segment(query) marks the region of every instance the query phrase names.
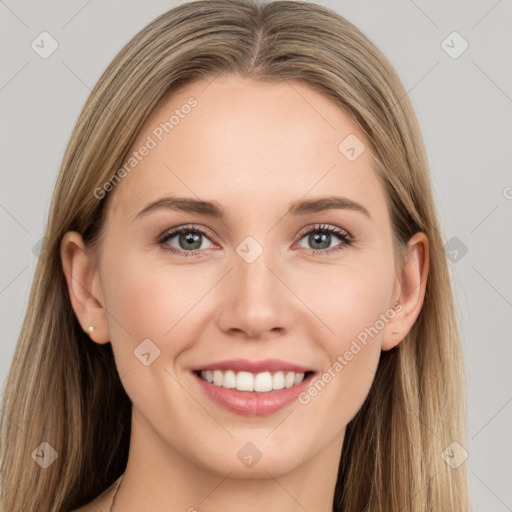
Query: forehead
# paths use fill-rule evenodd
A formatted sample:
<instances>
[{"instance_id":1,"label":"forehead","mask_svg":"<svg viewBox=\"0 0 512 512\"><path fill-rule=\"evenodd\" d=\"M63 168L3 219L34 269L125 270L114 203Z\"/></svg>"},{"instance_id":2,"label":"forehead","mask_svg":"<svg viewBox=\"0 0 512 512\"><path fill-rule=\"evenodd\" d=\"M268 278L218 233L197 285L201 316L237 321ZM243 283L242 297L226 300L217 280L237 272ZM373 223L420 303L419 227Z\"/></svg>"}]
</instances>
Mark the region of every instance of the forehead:
<instances>
[{"instance_id":1,"label":"forehead","mask_svg":"<svg viewBox=\"0 0 512 512\"><path fill-rule=\"evenodd\" d=\"M211 80L198 80L165 95L154 109L137 136L125 160L138 153L136 164L115 188L112 200L112 209L133 216L146 204L166 194L186 196L222 202L225 210L229 213L230 205L265 204L270 208L274 202L284 204L302 197L339 193L370 205L378 216L383 200L383 190L372 165L368 140L359 128L335 102L309 85L295 81L263 83L235 76L222 76Z\"/></svg>"}]
</instances>

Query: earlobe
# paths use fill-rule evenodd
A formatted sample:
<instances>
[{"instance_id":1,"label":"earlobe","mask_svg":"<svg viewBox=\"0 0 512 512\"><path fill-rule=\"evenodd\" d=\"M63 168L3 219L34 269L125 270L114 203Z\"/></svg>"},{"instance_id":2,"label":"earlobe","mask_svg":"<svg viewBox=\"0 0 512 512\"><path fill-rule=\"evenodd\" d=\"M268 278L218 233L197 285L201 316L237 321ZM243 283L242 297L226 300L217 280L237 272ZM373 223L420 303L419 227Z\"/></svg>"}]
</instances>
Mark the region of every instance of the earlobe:
<instances>
[{"instance_id":1,"label":"earlobe","mask_svg":"<svg viewBox=\"0 0 512 512\"><path fill-rule=\"evenodd\" d=\"M99 275L93 258L85 246L82 237L79 232L71 231L64 235L60 249L62 265L67 284L71 304L79 322L84 330L94 342L102 344L110 341L106 315L102 304L103 300L99 283Z\"/></svg>"},{"instance_id":2,"label":"earlobe","mask_svg":"<svg viewBox=\"0 0 512 512\"><path fill-rule=\"evenodd\" d=\"M429 266L429 243L426 234L422 232L418 232L409 240L407 253L398 284L399 297L392 303L398 303L399 307L395 308L396 314L392 321L388 324L387 329L384 333L381 347L384 351L392 349L402 341L415 323L421 311L425 295Z\"/></svg>"}]
</instances>

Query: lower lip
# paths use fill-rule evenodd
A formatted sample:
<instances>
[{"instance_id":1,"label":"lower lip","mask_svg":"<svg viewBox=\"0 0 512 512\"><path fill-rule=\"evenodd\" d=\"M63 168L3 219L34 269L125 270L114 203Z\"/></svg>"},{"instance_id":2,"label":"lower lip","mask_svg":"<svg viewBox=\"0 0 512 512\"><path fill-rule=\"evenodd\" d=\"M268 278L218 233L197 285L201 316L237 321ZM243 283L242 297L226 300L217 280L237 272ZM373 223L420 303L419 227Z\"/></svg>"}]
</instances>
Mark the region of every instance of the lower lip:
<instances>
[{"instance_id":1,"label":"lower lip","mask_svg":"<svg viewBox=\"0 0 512 512\"><path fill-rule=\"evenodd\" d=\"M266 416L281 410L289 405L296 400L299 394L305 391L314 375L314 373L309 374L300 384L278 390L274 390L267 392L255 392L241 391L234 389L228 389L221 386L217 386L204 380L193 372L193 376L199 383L202 388L209 398L226 409L236 414L246 416Z\"/></svg>"}]
</instances>

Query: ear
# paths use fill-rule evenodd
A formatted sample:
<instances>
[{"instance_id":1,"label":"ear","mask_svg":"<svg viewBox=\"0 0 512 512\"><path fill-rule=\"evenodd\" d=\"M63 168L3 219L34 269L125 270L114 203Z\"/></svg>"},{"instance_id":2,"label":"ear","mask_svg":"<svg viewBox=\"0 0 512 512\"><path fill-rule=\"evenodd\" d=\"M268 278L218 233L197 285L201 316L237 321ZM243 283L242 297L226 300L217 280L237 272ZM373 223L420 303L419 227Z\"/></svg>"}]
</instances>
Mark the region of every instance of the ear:
<instances>
[{"instance_id":1,"label":"ear","mask_svg":"<svg viewBox=\"0 0 512 512\"><path fill-rule=\"evenodd\" d=\"M429 265L429 243L426 234L418 231L408 242L408 249L401 272L400 277L395 284L394 300L390 306L397 305L394 309L396 313L386 326L382 341L382 350L386 351L395 347L403 340L414 324L421 310L425 294Z\"/></svg>"},{"instance_id":2,"label":"ear","mask_svg":"<svg viewBox=\"0 0 512 512\"><path fill-rule=\"evenodd\" d=\"M81 234L72 230L65 234L61 243L60 251L62 264L67 283L71 303L74 311L82 327L94 342L103 344L110 341L106 312L103 306L103 298L100 285L99 274L92 256L85 246ZM90 332L86 329L91 325L95 329Z\"/></svg>"}]
</instances>

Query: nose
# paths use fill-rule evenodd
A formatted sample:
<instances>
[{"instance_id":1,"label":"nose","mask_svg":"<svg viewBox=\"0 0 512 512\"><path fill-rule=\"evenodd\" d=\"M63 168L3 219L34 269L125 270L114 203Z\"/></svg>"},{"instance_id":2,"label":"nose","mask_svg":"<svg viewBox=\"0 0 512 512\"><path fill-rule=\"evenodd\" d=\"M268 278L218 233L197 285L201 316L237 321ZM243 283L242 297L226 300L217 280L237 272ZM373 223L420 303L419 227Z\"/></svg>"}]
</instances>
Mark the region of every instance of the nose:
<instances>
[{"instance_id":1,"label":"nose","mask_svg":"<svg viewBox=\"0 0 512 512\"><path fill-rule=\"evenodd\" d=\"M221 299L217 319L219 329L228 334L250 339L265 339L281 335L291 329L295 321L294 309L297 299L286 283L287 273L282 271L274 259L269 256L270 251L264 251L256 260L249 263L235 253L234 260L234 267L229 274L221 291Z\"/></svg>"}]
</instances>

